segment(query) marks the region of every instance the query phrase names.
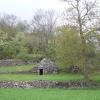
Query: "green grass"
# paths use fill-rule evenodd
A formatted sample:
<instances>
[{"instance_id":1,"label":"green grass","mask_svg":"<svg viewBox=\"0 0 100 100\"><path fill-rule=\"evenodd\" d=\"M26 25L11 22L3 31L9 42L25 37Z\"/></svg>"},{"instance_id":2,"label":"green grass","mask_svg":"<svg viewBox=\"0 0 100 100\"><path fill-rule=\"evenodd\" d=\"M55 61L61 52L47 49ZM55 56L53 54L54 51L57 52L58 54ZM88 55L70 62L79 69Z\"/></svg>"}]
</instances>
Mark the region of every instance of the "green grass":
<instances>
[{"instance_id":1,"label":"green grass","mask_svg":"<svg viewBox=\"0 0 100 100\"><path fill-rule=\"evenodd\" d=\"M7 80L22 81L26 81L41 80L47 80L58 81L62 81L77 80L82 80L83 79L83 75L75 74L55 74L51 75L53 74L49 75L43 75L43 76L31 74L0 74L0 80ZM90 75L90 79L100 82L100 76L98 75Z\"/></svg>"},{"instance_id":2,"label":"green grass","mask_svg":"<svg viewBox=\"0 0 100 100\"><path fill-rule=\"evenodd\" d=\"M73 90L57 89L0 89L0 100L100 100L100 90L91 90L93 89L87 90Z\"/></svg>"},{"instance_id":3,"label":"green grass","mask_svg":"<svg viewBox=\"0 0 100 100\"><path fill-rule=\"evenodd\" d=\"M44 75L43 76L31 74L0 74L0 80L8 80L21 81L25 81L40 80L47 80L58 81L62 81L77 80L82 80L83 79L83 75L75 74L58 74ZM22 66L18 66L4 67L0 67L0 72L11 72L22 71L26 71L31 69L34 67L31 65L24 65ZM97 75L97 74L92 75L94 74L90 75L90 79L100 82L100 74Z\"/></svg>"},{"instance_id":4,"label":"green grass","mask_svg":"<svg viewBox=\"0 0 100 100\"><path fill-rule=\"evenodd\" d=\"M33 65L25 65L21 66L11 66L7 67L1 66L0 68L0 72L12 72L21 71L25 71L29 70L33 68Z\"/></svg>"},{"instance_id":5,"label":"green grass","mask_svg":"<svg viewBox=\"0 0 100 100\"><path fill-rule=\"evenodd\" d=\"M91 79L95 81L100 82L100 74L92 74L91 76L90 74L90 79Z\"/></svg>"},{"instance_id":6,"label":"green grass","mask_svg":"<svg viewBox=\"0 0 100 100\"><path fill-rule=\"evenodd\" d=\"M0 74L0 80L9 80L22 81L26 81L39 80L51 80L56 81L54 80L59 81L72 80L78 80L83 79L83 76L81 75L65 74L57 74L47 75L39 76L41 75L27 74Z\"/></svg>"}]
</instances>

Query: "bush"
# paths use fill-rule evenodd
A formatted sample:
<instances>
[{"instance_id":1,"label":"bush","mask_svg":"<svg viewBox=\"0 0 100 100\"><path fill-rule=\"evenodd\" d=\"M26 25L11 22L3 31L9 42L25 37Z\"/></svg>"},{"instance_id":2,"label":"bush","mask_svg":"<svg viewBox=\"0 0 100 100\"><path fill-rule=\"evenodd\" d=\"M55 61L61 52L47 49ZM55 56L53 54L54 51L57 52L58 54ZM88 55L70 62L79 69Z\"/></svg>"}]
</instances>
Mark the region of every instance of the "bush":
<instances>
[{"instance_id":1,"label":"bush","mask_svg":"<svg viewBox=\"0 0 100 100\"><path fill-rule=\"evenodd\" d=\"M2 45L0 45L0 59L11 59L15 57L16 53L15 46L10 44L11 43L6 43Z\"/></svg>"}]
</instances>

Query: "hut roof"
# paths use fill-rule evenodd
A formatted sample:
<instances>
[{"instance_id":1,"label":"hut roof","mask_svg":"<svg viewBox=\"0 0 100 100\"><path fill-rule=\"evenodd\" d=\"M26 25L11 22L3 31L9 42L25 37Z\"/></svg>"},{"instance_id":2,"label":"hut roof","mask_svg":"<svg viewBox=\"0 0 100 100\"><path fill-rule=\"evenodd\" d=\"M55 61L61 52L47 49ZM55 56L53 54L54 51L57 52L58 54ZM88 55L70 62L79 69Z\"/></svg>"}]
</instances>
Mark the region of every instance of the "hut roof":
<instances>
[{"instance_id":1,"label":"hut roof","mask_svg":"<svg viewBox=\"0 0 100 100\"><path fill-rule=\"evenodd\" d=\"M39 63L38 68L49 67L56 67L55 64L49 59L45 58Z\"/></svg>"}]
</instances>

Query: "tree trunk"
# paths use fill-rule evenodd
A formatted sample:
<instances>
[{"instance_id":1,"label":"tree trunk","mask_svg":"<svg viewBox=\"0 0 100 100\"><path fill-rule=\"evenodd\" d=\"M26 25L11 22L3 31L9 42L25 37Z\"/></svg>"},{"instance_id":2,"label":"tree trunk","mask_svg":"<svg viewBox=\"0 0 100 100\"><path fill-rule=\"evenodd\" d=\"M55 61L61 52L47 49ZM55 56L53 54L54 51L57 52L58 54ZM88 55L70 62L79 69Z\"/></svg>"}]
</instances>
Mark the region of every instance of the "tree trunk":
<instances>
[{"instance_id":1,"label":"tree trunk","mask_svg":"<svg viewBox=\"0 0 100 100\"><path fill-rule=\"evenodd\" d=\"M83 61L83 65L84 79L87 83L89 79L88 74L88 70L87 59L88 61L87 56L87 51L86 47L87 49L86 42L83 32L84 33L82 29L83 29L82 26L82 22L79 9L78 5L79 7L79 2L77 0L77 7L78 17L79 31L81 39L82 49L82 53Z\"/></svg>"},{"instance_id":2,"label":"tree trunk","mask_svg":"<svg viewBox=\"0 0 100 100\"><path fill-rule=\"evenodd\" d=\"M87 49L86 42L86 41L84 37L82 31L80 34L82 42L82 52L83 62L83 66L84 78L84 79L87 83L89 79L88 72L88 66L87 62L88 62L87 54L87 50L86 47Z\"/></svg>"}]
</instances>

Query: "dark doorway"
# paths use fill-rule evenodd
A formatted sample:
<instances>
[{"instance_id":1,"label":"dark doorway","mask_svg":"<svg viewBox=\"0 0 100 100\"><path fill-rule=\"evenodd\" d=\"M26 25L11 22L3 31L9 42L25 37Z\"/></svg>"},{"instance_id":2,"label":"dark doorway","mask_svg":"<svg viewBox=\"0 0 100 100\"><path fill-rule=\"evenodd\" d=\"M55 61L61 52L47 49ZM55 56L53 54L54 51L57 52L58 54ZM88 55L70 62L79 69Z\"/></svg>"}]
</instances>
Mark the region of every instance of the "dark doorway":
<instances>
[{"instance_id":1,"label":"dark doorway","mask_svg":"<svg viewBox=\"0 0 100 100\"><path fill-rule=\"evenodd\" d=\"M39 75L43 75L43 69L40 69L39 71Z\"/></svg>"}]
</instances>

